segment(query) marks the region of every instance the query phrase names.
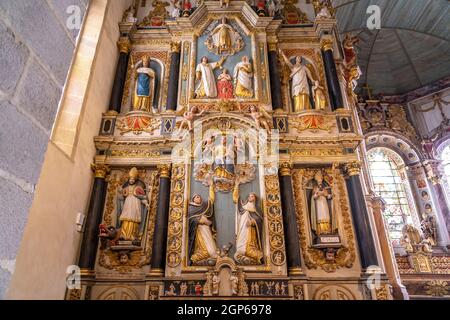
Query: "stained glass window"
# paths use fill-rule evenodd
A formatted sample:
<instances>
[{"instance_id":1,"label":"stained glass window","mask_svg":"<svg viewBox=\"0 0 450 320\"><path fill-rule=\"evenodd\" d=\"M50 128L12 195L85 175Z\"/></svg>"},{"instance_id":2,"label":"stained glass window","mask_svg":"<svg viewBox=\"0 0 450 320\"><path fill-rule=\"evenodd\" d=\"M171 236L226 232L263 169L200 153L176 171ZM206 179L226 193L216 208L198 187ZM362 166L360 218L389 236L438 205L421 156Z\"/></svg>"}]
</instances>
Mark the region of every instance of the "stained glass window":
<instances>
[{"instance_id":1,"label":"stained glass window","mask_svg":"<svg viewBox=\"0 0 450 320\"><path fill-rule=\"evenodd\" d=\"M386 208L384 213L388 228L388 232L391 240L394 246L398 246L402 235L402 229L405 224L412 224L413 220L411 215L414 210L412 197L410 195L409 184L403 168L404 164L399 155L388 149L384 148L375 148L368 151L369 169L374 184L375 192L385 200L386 204Z\"/></svg>"},{"instance_id":2,"label":"stained glass window","mask_svg":"<svg viewBox=\"0 0 450 320\"><path fill-rule=\"evenodd\" d=\"M450 201L450 143L449 145L445 147L441 155L442 164L444 171L445 177L444 181L444 185L446 189L447 200Z\"/></svg>"}]
</instances>

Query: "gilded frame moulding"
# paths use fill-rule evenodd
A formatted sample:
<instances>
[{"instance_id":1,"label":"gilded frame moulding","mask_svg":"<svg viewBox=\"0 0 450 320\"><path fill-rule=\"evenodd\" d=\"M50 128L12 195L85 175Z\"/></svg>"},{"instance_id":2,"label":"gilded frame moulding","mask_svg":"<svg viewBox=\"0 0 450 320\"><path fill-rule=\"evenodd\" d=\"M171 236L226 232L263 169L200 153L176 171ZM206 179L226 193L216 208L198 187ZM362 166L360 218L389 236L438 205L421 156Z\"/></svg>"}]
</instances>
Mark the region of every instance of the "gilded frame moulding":
<instances>
[{"instance_id":1,"label":"gilded frame moulding","mask_svg":"<svg viewBox=\"0 0 450 320\"><path fill-rule=\"evenodd\" d=\"M299 149L289 150L291 156L296 157L314 156L318 157L329 156L344 156L344 151L340 148L321 149L315 148L308 149L304 148L306 149Z\"/></svg>"},{"instance_id":2,"label":"gilded frame moulding","mask_svg":"<svg viewBox=\"0 0 450 320\"><path fill-rule=\"evenodd\" d=\"M191 56L191 42L189 41L184 41L183 46L181 66L182 66L181 71L181 89L179 95L179 105L182 107L186 107L188 103L189 93L188 94L189 86L189 68Z\"/></svg>"},{"instance_id":3,"label":"gilded frame moulding","mask_svg":"<svg viewBox=\"0 0 450 320\"><path fill-rule=\"evenodd\" d=\"M151 188L151 197L150 208L148 213L147 224L145 228L145 239L143 239L144 246L142 250L134 251L129 254L129 260L124 264L121 263L116 253L108 249L99 248L99 258L98 262L100 266L106 269L118 271L120 273L129 273L134 269L138 269L150 264L154 229L157 203L159 192L159 181L157 171L153 170L139 170L139 175L144 183ZM107 177L108 186L104 212L103 215L103 222L109 226L114 225L113 220L113 214L116 209L116 200L118 187L124 184L128 178L128 171L125 169L116 169Z\"/></svg>"},{"instance_id":4,"label":"gilded frame moulding","mask_svg":"<svg viewBox=\"0 0 450 320\"><path fill-rule=\"evenodd\" d=\"M267 50L267 43L261 40L258 44L258 54L260 62L261 68L260 85L259 85L261 93L260 96L260 102L263 104L268 104L269 102L270 83L268 66L269 66Z\"/></svg>"},{"instance_id":5,"label":"gilded frame moulding","mask_svg":"<svg viewBox=\"0 0 450 320\"><path fill-rule=\"evenodd\" d=\"M338 202L340 206L340 217L342 222L339 227L341 235L344 235L346 245L338 249L336 253L335 259L331 261L326 259L324 251L312 247L309 235L309 219L305 216L306 206L304 200L305 196L304 191L304 184L308 179L308 177L313 175L315 169L293 169L294 200L297 216L300 244L305 263L308 269L315 269L319 268L328 273L336 272L340 268L352 268L356 259L356 255L353 230L350 216L350 212L344 179L341 175L334 174L331 168L327 168L326 173L336 180L338 198Z\"/></svg>"},{"instance_id":6,"label":"gilded frame moulding","mask_svg":"<svg viewBox=\"0 0 450 320\"><path fill-rule=\"evenodd\" d=\"M276 266L280 266L284 265L286 261L284 237L284 231L282 214L281 209L281 201L279 193L280 189L279 181L277 175L264 175L264 182L266 194L266 198L264 201L264 211L267 218L269 234L268 235L270 247L270 261Z\"/></svg>"},{"instance_id":7,"label":"gilded frame moulding","mask_svg":"<svg viewBox=\"0 0 450 320\"><path fill-rule=\"evenodd\" d=\"M176 270L172 270L178 267L182 261L181 257L183 240L183 220L186 215L187 209L187 201L185 201L185 192L187 180L186 175L187 167L183 164L172 165L171 191L169 211L168 227L167 246L166 261L168 268L166 268L166 272L170 275Z\"/></svg>"},{"instance_id":8,"label":"gilded frame moulding","mask_svg":"<svg viewBox=\"0 0 450 320\"><path fill-rule=\"evenodd\" d=\"M141 148L137 149L121 149L111 150L110 155L107 157L128 158L153 158L155 159L160 158L161 154L162 153L158 150L149 150L146 148Z\"/></svg>"},{"instance_id":9,"label":"gilded frame moulding","mask_svg":"<svg viewBox=\"0 0 450 320\"><path fill-rule=\"evenodd\" d=\"M132 42L134 46L146 46L146 47L150 46L159 47L164 46L162 47L167 47L168 51L170 48L170 46L173 40L171 39L156 39L138 38L133 38Z\"/></svg>"},{"instance_id":10,"label":"gilded frame moulding","mask_svg":"<svg viewBox=\"0 0 450 320\"><path fill-rule=\"evenodd\" d=\"M183 175L173 173L172 180L172 187L169 213L169 226L178 226L173 231L169 230L168 249L173 242L173 250L169 250L166 256L167 264L166 275L173 276L181 274L203 272L208 269L204 266L188 266L188 259L182 252L187 252L187 248L178 248L179 241L183 239L186 235L185 224L187 212L187 205L182 205L180 201L182 194L187 199L190 194L191 165L183 166ZM266 241L267 246L264 265L252 266L243 266L246 272L263 272L284 273L280 268L285 264L286 259L285 252L284 235L280 203L278 175L265 175L264 185L265 189L261 191L262 201L262 209L265 213ZM202 120L204 132L212 128L222 131L232 130L238 128L252 128L254 125L249 118L238 115L230 114L229 116L219 115L212 115ZM176 184L184 187L175 189ZM183 227L182 231L178 230L181 224ZM180 213L184 219L180 220ZM176 214L172 214L175 208ZM274 270L271 265L277 267ZM260 166L259 171L264 169ZM184 241L186 247L188 242ZM180 271L180 261L182 262ZM176 240L174 236L178 236Z\"/></svg>"}]
</instances>

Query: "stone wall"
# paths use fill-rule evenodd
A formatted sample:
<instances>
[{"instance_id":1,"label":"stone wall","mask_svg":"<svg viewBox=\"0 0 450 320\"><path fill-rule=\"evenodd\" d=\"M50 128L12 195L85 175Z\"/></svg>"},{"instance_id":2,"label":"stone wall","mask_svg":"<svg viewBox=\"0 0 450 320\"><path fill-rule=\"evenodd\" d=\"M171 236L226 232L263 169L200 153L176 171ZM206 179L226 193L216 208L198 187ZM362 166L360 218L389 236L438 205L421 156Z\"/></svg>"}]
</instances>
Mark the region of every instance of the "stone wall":
<instances>
[{"instance_id":1,"label":"stone wall","mask_svg":"<svg viewBox=\"0 0 450 320\"><path fill-rule=\"evenodd\" d=\"M81 104L77 129L77 141L70 156L53 142L54 136L48 145L31 207L28 216L16 260L14 273L9 284L6 299L64 299L66 290L67 267L77 264L82 233L76 229L76 217L78 213L86 214L93 180L93 174L90 167L96 152L93 139L98 134L103 112L107 111L119 53L116 42L120 34L118 24L121 20L124 11L131 4L131 0L90 0L89 10L86 15L84 24L73 60L73 66L65 86L65 91L59 110L65 110L73 101L65 98L73 94L72 89L79 93ZM61 125L59 116L54 125L55 129ZM82 82L87 82L84 86L73 85Z\"/></svg>"},{"instance_id":2,"label":"stone wall","mask_svg":"<svg viewBox=\"0 0 450 320\"><path fill-rule=\"evenodd\" d=\"M40 173L55 117L76 46L79 28L71 29L67 23L72 14L66 12L69 6L78 6L81 20L87 9L90 0L16 0L12 1L0 1L0 174L0 299L4 296L12 275L17 254Z\"/></svg>"}]
</instances>

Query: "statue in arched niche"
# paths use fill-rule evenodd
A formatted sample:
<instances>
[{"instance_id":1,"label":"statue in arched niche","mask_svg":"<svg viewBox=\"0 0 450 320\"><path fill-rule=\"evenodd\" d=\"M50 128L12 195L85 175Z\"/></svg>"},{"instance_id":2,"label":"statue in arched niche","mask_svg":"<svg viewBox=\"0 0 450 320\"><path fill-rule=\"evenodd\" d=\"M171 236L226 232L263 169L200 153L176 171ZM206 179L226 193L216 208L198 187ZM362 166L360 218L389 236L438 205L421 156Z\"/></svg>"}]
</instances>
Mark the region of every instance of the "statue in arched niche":
<instances>
[{"instance_id":1,"label":"statue in arched niche","mask_svg":"<svg viewBox=\"0 0 450 320\"><path fill-rule=\"evenodd\" d=\"M322 244L323 239L328 238L328 244L340 242L338 231L337 215L334 209L333 203L334 199L333 188L332 184L334 177L327 175L324 177L324 171L320 169L314 173L314 177L307 183L307 193L309 206L311 230L312 230L315 237L315 244Z\"/></svg>"},{"instance_id":2,"label":"statue in arched niche","mask_svg":"<svg viewBox=\"0 0 450 320\"><path fill-rule=\"evenodd\" d=\"M154 70L150 68L150 58L146 55L144 55L141 61L131 67L136 68L136 77L135 92L133 104L133 110L138 111L145 111L150 112L152 109L152 98L154 94L155 82L155 74Z\"/></svg>"},{"instance_id":3,"label":"statue in arched niche","mask_svg":"<svg viewBox=\"0 0 450 320\"><path fill-rule=\"evenodd\" d=\"M139 241L143 232L144 222L146 219L149 203L145 183L139 179L139 174L137 168L133 167L129 172L129 179L118 189L118 204L117 208L118 216L118 225L120 228L120 235L118 239L128 241Z\"/></svg>"},{"instance_id":4,"label":"statue in arched niche","mask_svg":"<svg viewBox=\"0 0 450 320\"><path fill-rule=\"evenodd\" d=\"M314 84L316 81L313 77L311 72L305 64L303 63L304 59L300 56L296 56L294 64L288 59L284 53L280 49L280 52L286 64L291 72L289 76L291 80L291 96L293 103L293 111L297 112L305 110L312 109L310 101L310 88L309 81Z\"/></svg>"}]
</instances>

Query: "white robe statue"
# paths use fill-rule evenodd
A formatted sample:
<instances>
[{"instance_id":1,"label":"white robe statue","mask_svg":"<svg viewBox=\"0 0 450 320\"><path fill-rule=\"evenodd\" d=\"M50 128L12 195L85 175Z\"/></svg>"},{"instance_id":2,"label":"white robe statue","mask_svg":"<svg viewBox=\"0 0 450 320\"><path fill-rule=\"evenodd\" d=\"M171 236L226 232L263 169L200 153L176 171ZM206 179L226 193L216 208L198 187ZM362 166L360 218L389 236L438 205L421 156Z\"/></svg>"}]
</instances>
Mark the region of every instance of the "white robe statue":
<instances>
[{"instance_id":1,"label":"white robe statue","mask_svg":"<svg viewBox=\"0 0 450 320\"><path fill-rule=\"evenodd\" d=\"M294 112L303 111L301 110L311 109L311 105L309 99L310 94L309 89L308 78L312 83L316 83L315 82L310 71L306 65L302 64L302 57L297 56L295 60L295 64L292 64L286 56L282 54L286 64L291 72L289 76L292 81L291 84L291 96L293 100L294 106Z\"/></svg>"},{"instance_id":2,"label":"white robe statue","mask_svg":"<svg viewBox=\"0 0 450 320\"><path fill-rule=\"evenodd\" d=\"M253 81L253 73L252 66L247 56L243 56L241 62L237 63L234 69L235 89L235 96L239 98L251 98L253 95L252 83Z\"/></svg>"},{"instance_id":3,"label":"white robe statue","mask_svg":"<svg viewBox=\"0 0 450 320\"><path fill-rule=\"evenodd\" d=\"M216 68L221 66L225 58L221 58L218 62L209 63L207 57L203 57L200 64L197 65L196 70L196 78L199 83L195 91L196 98L217 98L217 89L216 82L213 70Z\"/></svg>"},{"instance_id":4,"label":"white robe statue","mask_svg":"<svg viewBox=\"0 0 450 320\"><path fill-rule=\"evenodd\" d=\"M188 223L189 241L188 246L189 258L194 265L203 264L209 260L217 258L217 246L215 240L215 229L214 206L214 191L213 187L210 187L210 196L208 201L203 201L200 195L194 195L191 202L189 203L188 216Z\"/></svg>"},{"instance_id":5,"label":"white robe statue","mask_svg":"<svg viewBox=\"0 0 450 320\"><path fill-rule=\"evenodd\" d=\"M120 226L120 239L129 241L133 241L139 239L139 231L140 225L144 217L143 206L148 204L145 185L142 181L138 179L138 171L136 168L132 168L129 173L129 179L119 190L119 202L123 204L118 206L119 216L118 218Z\"/></svg>"}]
</instances>

